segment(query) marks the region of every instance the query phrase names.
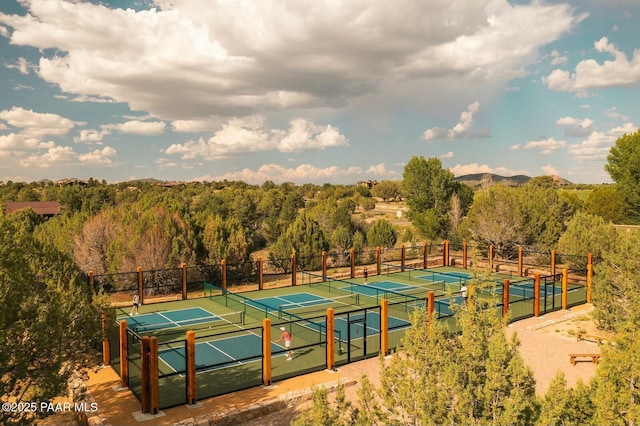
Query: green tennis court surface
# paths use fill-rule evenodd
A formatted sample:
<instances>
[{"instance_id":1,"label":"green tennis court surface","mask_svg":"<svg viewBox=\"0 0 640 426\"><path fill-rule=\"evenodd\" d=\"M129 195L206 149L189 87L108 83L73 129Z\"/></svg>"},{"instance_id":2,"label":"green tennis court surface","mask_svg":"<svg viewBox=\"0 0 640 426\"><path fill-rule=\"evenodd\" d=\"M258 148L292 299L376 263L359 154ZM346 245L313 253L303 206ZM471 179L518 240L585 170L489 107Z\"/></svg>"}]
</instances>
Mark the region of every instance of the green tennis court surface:
<instances>
[{"instance_id":1,"label":"green tennis court surface","mask_svg":"<svg viewBox=\"0 0 640 426\"><path fill-rule=\"evenodd\" d=\"M255 334L246 334L237 336L197 343L195 347L196 368L198 372L210 371L262 360L262 337ZM186 352L184 346L171 348L161 350L158 354L159 358L171 368L175 372L185 372L186 366ZM284 351L284 347L271 342L271 352L276 353ZM282 354L276 356L284 356L284 352Z\"/></svg>"},{"instance_id":2,"label":"green tennis court surface","mask_svg":"<svg viewBox=\"0 0 640 426\"><path fill-rule=\"evenodd\" d=\"M189 308L143 314L134 316L119 316L118 320L125 319L132 330L138 333L149 332L160 330L185 327L194 326L209 323L213 326L231 323L242 323L242 316L240 312L229 315L216 315L200 307Z\"/></svg>"}]
</instances>

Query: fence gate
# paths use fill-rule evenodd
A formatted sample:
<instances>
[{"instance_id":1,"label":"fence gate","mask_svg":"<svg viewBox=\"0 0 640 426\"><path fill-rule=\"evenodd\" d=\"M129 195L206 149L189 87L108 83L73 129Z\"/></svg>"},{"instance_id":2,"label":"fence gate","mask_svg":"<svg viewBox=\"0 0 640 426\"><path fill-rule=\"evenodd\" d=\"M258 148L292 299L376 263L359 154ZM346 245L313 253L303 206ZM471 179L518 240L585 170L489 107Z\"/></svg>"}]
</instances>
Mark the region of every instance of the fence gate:
<instances>
[{"instance_id":1,"label":"fence gate","mask_svg":"<svg viewBox=\"0 0 640 426\"><path fill-rule=\"evenodd\" d=\"M359 313L356 314L348 314L347 317L348 326L347 331L348 350L347 355L347 362L350 363L354 361L365 359L366 349L366 342L367 344L366 334L367 326L366 315Z\"/></svg>"},{"instance_id":2,"label":"fence gate","mask_svg":"<svg viewBox=\"0 0 640 426\"><path fill-rule=\"evenodd\" d=\"M540 313L541 315L561 309L561 292L562 274L556 274L554 275L541 277L540 294ZM555 283L559 283L558 287Z\"/></svg>"}]
</instances>

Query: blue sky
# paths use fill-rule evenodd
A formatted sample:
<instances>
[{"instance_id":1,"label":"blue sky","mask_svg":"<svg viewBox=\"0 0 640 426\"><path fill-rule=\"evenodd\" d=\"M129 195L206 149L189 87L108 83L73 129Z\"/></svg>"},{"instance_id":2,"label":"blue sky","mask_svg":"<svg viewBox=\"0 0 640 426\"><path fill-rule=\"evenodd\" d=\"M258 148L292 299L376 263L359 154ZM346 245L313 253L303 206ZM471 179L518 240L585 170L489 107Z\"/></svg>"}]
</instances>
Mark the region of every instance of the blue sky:
<instances>
[{"instance_id":1,"label":"blue sky","mask_svg":"<svg viewBox=\"0 0 640 426\"><path fill-rule=\"evenodd\" d=\"M456 175L490 172L502 175L559 175L575 183L611 182L604 168L609 149L622 134L635 132L640 125L640 1L632 0L507 1L503 0L408 0L404 1L334 0L255 1L173 0L139 1L4 0L0 1L0 181L30 181L74 177L104 179L110 183L141 178L168 180L243 180L247 182L350 183L365 179L401 179L404 165L412 156L437 157Z\"/></svg>"}]
</instances>

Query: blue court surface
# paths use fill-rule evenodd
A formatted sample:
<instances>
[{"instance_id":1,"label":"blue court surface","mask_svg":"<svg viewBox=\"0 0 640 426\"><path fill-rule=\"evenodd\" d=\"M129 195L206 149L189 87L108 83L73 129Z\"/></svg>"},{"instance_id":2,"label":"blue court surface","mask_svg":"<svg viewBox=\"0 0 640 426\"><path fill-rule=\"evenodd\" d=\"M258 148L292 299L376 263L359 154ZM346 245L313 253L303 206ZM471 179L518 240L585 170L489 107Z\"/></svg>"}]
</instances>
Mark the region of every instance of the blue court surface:
<instances>
[{"instance_id":1,"label":"blue court surface","mask_svg":"<svg viewBox=\"0 0 640 426\"><path fill-rule=\"evenodd\" d=\"M118 320L126 319L130 328L138 332L146 332L163 329L167 329L187 326L210 322L220 322L225 321L219 316L199 307L190 308L168 311L150 313L133 316L119 316Z\"/></svg>"},{"instance_id":2,"label":"blue court surface","mask_svg":"<svg viewBox=\"0 0 640 426\"><path fill-rule=\"evenodd\" d=\"M207 369L206 371L225 368L251 362L257 361L262 359L262 341L261 336L252 334L243 335L197 343L195 346L195 351L196 369ZM159 350L159 358L170 367L174 371L183 373L186 368L186 354L184 346L179 347ZM284 347L271 342L271 352L276 353L284 350ZM284 354L277 356L284 356Z\"/></svg>"}]
</instances>

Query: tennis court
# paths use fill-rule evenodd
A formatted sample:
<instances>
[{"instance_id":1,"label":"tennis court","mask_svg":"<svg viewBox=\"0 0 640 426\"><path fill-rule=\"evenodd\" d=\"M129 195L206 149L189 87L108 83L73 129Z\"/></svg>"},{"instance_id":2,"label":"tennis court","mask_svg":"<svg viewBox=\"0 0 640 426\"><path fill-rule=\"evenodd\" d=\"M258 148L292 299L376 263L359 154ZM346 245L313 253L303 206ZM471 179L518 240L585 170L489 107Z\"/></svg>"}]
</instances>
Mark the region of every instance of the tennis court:
<instances>
[{"instance_id":1,"label":"tennis court","mask_svg":"<svg viewBox=\"0 0 640 426\"><path fill-rule=\"evenodd\" d=\"M198 373L235 366L256 361L262 360L262 337L253 333L236 336L202 342L195 344L195 350L196 368ZM171 368L175 372L184 372L186 363L186 353L184 345L179 347L163 349L158 354L159 358ZM271 342L271 353L277 353L283 351L285 347ZM283 353L275 356L285 356Z\"/></svg>"},{"instance_id":2,"label":"tennis court","mask_svg":"<svg viewBox=\"0 0 640 426\"><path fill-rule=\"evenodd\" d=\"M225 315L217 315L206 310L200 307L189 308L155 312L133 316L119 316L118 320L125 319L132 330L137 333L147 333L160 330L197 326L207 324L211 327L230 323L243 323L243 317L242 312L238 312Z\"/></svg>"}]
</instances>

